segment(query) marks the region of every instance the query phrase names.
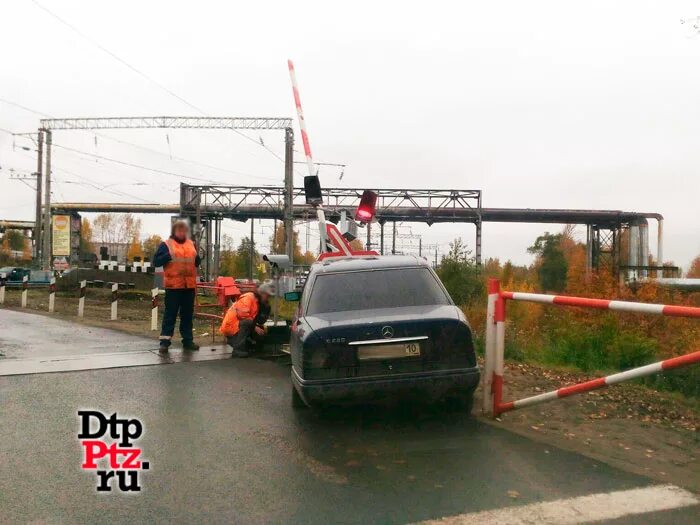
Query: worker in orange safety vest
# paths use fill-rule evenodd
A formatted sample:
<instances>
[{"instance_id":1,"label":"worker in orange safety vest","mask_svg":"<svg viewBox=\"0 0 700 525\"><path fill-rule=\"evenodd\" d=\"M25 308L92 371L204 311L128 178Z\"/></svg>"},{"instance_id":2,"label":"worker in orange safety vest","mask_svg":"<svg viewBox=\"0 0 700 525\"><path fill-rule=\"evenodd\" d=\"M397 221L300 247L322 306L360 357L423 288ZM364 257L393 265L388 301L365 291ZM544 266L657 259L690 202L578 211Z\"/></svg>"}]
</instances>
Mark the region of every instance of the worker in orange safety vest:
<instances>
[{"instance_id":1,"label":"worker in orange safety vest","mask_svg":"<svg viewBox=\"0 0 700 525\"><path fill-rule=\"evenodd\" d=\"M269 305L269 297L274 294L274 285L267 283L262 283L255 292L244 293L232 305L226 313L219 331L226 336L228 344L232 346L232 357L249 357L248 344L249 339L255 335L262 336L265 332L262 323L258 324L260 311Z\"/></svg>"},{"instance_id":2,"label":"worker in orange safety vest","mask_svg":"<svg viewBox=\"0 0 700 525\"><path fill-rule=\"evenodd\" d=\"M180 331L184 350L192 351L199 350L199 346L193 341L193 321L197 268L201 261L194 243L189 238L190 229L189 224L185 219L179 219L173 223L170 237L158 247L154 257L154 266L163 268L163 277L165 292L164 306L165 306L160 337L159 353L167 353L173 336L176 321L179 313L180 319Z\"/></svg>"}]
</instances>

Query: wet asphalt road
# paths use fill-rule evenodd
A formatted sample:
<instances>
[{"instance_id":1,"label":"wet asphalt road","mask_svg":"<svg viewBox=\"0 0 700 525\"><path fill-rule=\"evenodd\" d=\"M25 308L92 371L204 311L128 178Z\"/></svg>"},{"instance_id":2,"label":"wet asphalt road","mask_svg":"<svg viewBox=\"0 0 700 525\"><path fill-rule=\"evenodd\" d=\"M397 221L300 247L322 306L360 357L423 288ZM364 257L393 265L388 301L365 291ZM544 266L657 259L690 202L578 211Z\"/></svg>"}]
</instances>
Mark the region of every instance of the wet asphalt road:
<instances>
[{"instance_id":1,"label":"wet asphalt road","mask_svg":"<svg viewBox=\"0 0 700 525\"><path fill-rule=\"evenodd\" d=\"M59 373L0 377L0 523L121 523L126 522L225 523L408 523L464 513L652 485L651 481L586 458L523 438L460 413L429 406L362 407L317 413L293 410L289 404L289 366L274 361L222 360ZM77 410L86 407L140 418L146 431L138 443L151 468L142 475L143 490L139 495L96 494L94 474L80 470L82 455L77 439ZM641 523L697 523L698 507L646 514ZM640 523L639 516L619 519L613 523ZM121 334L112 333L110 338L122 349Z\"/></svg>"}]
</instances>

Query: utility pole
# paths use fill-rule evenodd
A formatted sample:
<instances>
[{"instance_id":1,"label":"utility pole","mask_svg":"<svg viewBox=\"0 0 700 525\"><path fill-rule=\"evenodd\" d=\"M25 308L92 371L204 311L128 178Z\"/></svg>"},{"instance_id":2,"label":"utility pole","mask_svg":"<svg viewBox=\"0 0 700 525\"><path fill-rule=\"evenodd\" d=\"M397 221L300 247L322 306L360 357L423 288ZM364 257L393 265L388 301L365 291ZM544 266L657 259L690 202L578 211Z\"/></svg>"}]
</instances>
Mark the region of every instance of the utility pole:
<instances>
[{"instance_id":1,"label":"utility pole","mask_svg":"<svg viewBox=\"0 0 700 525\"><path fill-rule=\"evenodd\" d=\"M419 257L422 257L422 237L419 237Z\"/></svg>"},{"instance_id":2,"label":"utility pole","mask_svg":"<svg viewBox=\"0 0 700 525\"><path fill-rule=\"evenodd\" d=\"M42 257L41 259L42 249L41 245L42 239L42 194L43 150L43 132L40 128L38 131L37 150L36 196L35 223L33 239L34 245L34 250L33 255L34 259L34 263L37 268L41 268L42 264Z\"/></svg>"},{"instance_id":3,"label":"utility pole","mask_svg":"<svg viewBox=\"0 0 700 525\"><path fill-rule=\"evenodd\" d=\"M384 226L385 222L383 221L379 221L380 227L380 254L384 256Z\"/></svg>"},{"instance_id":4,"label":"utility pole","mask_svg":"<svg viewBox=\"0 0 700 525\"><path fill-rule=\"evenodd\" d=\"M45 209L44 220L43 243L43 250L42 257L44 270L50 270L52 261L52 248L51 243L52 239L51 232L52 223L51 208L51 157L52 133L50 129L45 130L46 140L46 159L45 182Z\"/></svg>"},{"instance_id":5,"label":"utility pole","mask_svg":"<svg viewBox=\"0 0 700 525\"><path fill-rule=\"evenodd\" d=\"M285 128L285 166L284 181L285 185L284 202L284 221L286 253L293 265L293 251L294 232L293 228L294 224L293 217L293 153L294 137L293 128Z\"/></svg>"},{"instance_id":6,"label":"utility pole","mask_svg":"<svg viewBox=\"0 0 700 525\"><path fill-rule=\"evenodd\" d=\"M434 260L434 269L436 269L437 271L438 265L438 258L437 245L435 249Z\"/></svg>"},{"instance_id":7,"label":"utility pole","mask_svg":"<svg viewBox=\"0 0 700 525\"><path fill-rule=\"evenodd\" d=\"M367 231L366 246L366 250L368 250L368 251L372 249L371 246L372 245L371 240L371 222L367 222Z\"/></svg>"},{"instance_id":8,"label":"utility pole","mask_svg":"<svg viewBox=\"0 0 700 525\"><path fill-rule=\"evenodd\" d=\"M392 255L396 255L396 221L393 221L392 238Z\"/></svg>"},{"instance_id":9,"label":"utility pole","mask_svg":"<svg viewBox=\"0 0 700 525\"><path fill-rule=\"evenodd\" d=\"M250 265L248 277L251 282L253 279L254 257L254 250L255 252L254 243L254 220L251 216L250 220L251 224L250 233L250 244L249 253Z\"/></svg>"}]
</instances>

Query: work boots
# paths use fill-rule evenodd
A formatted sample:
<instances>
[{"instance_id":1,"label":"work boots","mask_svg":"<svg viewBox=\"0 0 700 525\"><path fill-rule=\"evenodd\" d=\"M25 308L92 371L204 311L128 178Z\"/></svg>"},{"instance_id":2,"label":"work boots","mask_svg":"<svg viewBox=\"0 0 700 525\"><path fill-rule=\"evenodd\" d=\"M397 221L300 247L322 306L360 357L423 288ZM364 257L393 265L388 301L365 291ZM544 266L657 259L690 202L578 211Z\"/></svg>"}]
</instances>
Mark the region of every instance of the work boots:
<instances>
[{"instance_id":1,"label":"work boots","mask_svg":"<svg viewBox=\"0 0 700 525\"><path fill-rule=\"evenodd\" d=\"M183 350L188 351L198 351L200 348L200 346L192 341L188 342L183 342Z\"/></svg>"}]
</instances>

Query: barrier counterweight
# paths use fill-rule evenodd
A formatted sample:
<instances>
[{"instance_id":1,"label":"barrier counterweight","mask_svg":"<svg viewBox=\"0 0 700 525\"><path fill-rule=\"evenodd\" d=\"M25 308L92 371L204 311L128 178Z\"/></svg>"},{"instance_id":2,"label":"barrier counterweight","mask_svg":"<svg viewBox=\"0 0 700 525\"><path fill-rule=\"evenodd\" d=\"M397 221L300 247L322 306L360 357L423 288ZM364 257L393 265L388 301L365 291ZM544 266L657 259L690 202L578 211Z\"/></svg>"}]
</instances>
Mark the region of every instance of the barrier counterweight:
<instances>
[{"instance_id":1,"label":"barrier counterweight","mask_svg":"<svg viewBox=\"0 0 700 525\"><path fill-rule=\"evenodd\" d=\"M5 291L6 275L7 274L4 273L0 274L0 304L4 304L5 298Z\"/></svg>"}]
</instances>

